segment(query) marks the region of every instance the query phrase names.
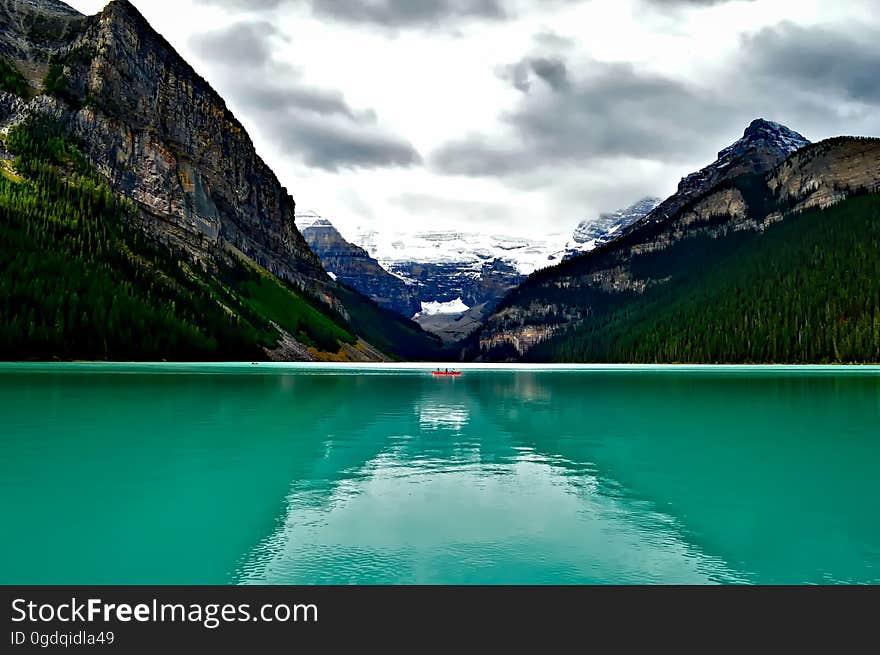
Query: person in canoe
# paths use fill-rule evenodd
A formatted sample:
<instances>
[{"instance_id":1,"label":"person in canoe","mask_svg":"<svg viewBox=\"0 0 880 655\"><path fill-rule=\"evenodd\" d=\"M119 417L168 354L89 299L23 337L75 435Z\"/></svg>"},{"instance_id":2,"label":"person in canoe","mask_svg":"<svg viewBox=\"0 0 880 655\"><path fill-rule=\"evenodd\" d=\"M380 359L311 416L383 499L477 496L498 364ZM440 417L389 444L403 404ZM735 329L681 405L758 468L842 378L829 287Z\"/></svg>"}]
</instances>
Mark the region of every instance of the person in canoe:
<instances>
[{"instance_id":1,"label":"person in canoe","mask_svg":"<svg viewBox=\"0 0 880 655\"><path fill-rule=\"evenodd\" d=\"M433 374L435 376L461 376L461 372L448 369L442 370L438 368Z\"/></svg>"}]
</instances>

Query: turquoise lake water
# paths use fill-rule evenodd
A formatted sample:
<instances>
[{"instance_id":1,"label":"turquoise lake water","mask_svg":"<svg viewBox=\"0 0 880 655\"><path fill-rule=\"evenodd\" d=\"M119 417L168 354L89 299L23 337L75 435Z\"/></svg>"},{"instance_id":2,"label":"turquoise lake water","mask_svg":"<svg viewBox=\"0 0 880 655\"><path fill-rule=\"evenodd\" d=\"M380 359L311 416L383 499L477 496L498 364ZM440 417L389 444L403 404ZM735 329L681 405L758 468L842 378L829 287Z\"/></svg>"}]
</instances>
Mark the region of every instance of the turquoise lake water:
<instances>
[{"instance_id":1,"label":"turquoise lake water","mask_svg":"<svg viewBox=\"0 0 880 655\"><path fill-rule=\"evenodd\" d=\"M249 365L0 365L0 583L126 584L310 583L880 583L880 369L806 368L755 369L715 368L467 369L460 379L434 379L428 370Z\"/></svg>"}]
</instances>

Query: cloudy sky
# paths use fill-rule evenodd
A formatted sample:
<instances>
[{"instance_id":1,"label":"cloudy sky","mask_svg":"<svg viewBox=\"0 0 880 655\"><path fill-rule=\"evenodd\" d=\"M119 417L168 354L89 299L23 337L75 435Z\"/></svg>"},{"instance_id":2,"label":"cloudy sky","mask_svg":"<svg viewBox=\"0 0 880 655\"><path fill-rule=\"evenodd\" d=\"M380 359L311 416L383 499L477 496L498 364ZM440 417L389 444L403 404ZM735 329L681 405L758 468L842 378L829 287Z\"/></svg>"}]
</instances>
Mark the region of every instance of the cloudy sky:
<instances>
[{"instance_id":1,"label":"cloudy sky","mask_svg":"<svg viewBox=\"0 0 880 655\"><path fill-rule=\"evenodd\" d=\"M150 21L213 85L247 127L260 152L296 198L299 210L315 210L351 235L363 225L395 230L465 228L524 237L570 231L582 219L629 204L645 195L669 196L682 176L714 160L717 151L737 139L755 116L780 121L813 141L840 134L880 135L880 21L876 0L396 0L132 0ZM99 11L105 0L67 0L84 14Z\"/></svg>"}]
</instances>

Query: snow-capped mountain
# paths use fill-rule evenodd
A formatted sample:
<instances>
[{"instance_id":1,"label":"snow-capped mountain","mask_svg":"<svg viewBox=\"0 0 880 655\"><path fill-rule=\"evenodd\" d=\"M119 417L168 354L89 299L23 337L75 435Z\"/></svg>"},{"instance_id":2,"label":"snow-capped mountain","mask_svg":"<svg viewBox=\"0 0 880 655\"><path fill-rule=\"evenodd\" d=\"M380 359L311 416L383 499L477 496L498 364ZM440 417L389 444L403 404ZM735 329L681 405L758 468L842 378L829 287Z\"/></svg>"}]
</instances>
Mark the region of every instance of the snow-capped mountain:
<instances>
[{"instance_id":1,"label":"snow-capped mountain","mask_svg":"<svg viewBox=\"0 0 880 655\"><path fill-rule=\"evenodd\" d=\"M359 230L352 240L366 250L388 270L416 284L418 276L412 277L412 265L429 266L435 269L454 267L458 274L479 277L487 263L501 262L524 278L539 269L557 264L561 261L589 251L614 239L621 231L642 219L660 204L661 198L646 197L628 207L583 220L577 225L572 234L552 233L540 238L531 238L449 230L388 235L372 229ZM443 300L453 300L455 296Z\"/></svg>"},{"instance_id":2,"label":"snow-capped mountain","mask_svg":"<svg viewBox=\"0 0 880 655\"><path fill-rule=\"evenodd\" d=\"M614 212L601 214L598 218L582 221L575 229L572 240L566 245L565 254L567 258L592 250L614 239L620 232L642 219L652 211L663 201L659 198L647 197L626 208L618 210Z\"/></svg>"},{"instance_id":3,"label":"snow-capped mountain","mask_svg":"<svg viewBox=\"0 0 880 655\"><path fill-rule=\"evenodd\" d=\"M507 262L521 275L526 276L537 270L553 263L547 256L557 251L566 240L566 234L552 234L538 239L513 236L451 230L441 230L390 234L364 228L353 235L353 242L364 248L376 259L390 270L401 273L398 269L412 263L439 265L455 264L478 275L484 264L497 260Z\"/></svg>"},{"instance_id":4,"label":"snow-capped mountain","mask_svg":"<svg viewBox=\"0 0 880 655\"><path fill-rule=\"evenodd\" d=\"M580 222L572 234L552 233L539 239L468 231L444 230L388 233L371 228L354 231L346 238L327 220L312 212L297 214L297 225L328 271L337 279L370 297L381 305L422 323L426 329L449 336L450 322L467 315L467 330L459 323L451 329L457 337L466 335L468 329L477 326L485 312L490 312L500 299L532 273L593 249L611 240L624 229L641 219L659 204L659 199L645 198L629 207Z\"/></svg>"},{"instance_id":5,"label":"snow-capped mountain","mask_svg":"<svg viewBox=\"0 0 880 655\"><path fill-rule=\"evenodd\" d=\"M477 327L484 313L492 310L497 302L531 273L554 263L552 256L564 241L564 235L553 235L538 240L509 236L447 230L389 234L366 228L356 233L352 240L363 247L388 271L417 289L422 309L414 318L426 329L448 339L452 333L459 339ZM455 320L464 315L470 318L464 323Z\"/></svg>"},{"instance_id":6,"label":"snow-capped mountain","mask_svg":"<svg viewBox=\"0 0 880 655\"><path fill-rule=\"evenodd\" d=\"M302 212L296 218L298 228L332 277L370 297L381 306L391 309L409 318L464 313L475 307L492 307L497 300L524 279L516 263L530 271L537 266L524 261L529 257L539 260L535 246L524 240L497 238L480 241L473 235L464 235L452 232L436 232L383 240L377 232L366 233L350 242L327 220L312 212ZM520 253L520 263L501 255L509 252Z\"/></svg>"}]
</instances>

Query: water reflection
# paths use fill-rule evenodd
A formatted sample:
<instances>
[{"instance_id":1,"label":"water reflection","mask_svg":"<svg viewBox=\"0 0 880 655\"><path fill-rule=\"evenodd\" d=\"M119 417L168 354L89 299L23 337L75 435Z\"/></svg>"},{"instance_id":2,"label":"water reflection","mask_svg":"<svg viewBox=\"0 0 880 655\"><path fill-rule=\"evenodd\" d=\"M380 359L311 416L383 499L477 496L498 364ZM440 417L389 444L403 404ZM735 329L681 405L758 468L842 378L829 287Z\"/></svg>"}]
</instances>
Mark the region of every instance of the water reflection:
<instances>
[{"instance_id":1,"label":"water reflection","mask_svg":"<svg viewBox=\"0 0 880 655\"><path fill-rule=\"evenodd\" d=\"M424 584L473 583L676 582L687 583L728 582L742 580L719 559L707 555L681 538L673 520L647 506L629 505L595 493L589 480L575 486L547 462L522 460L487 469L480 463L403 460L395 452L367 464L369 474L340 481L327 498L292 490L284 524L256 550L239 571L239 581L246 583L420 583Z\"/></svg>"},{"instance_id":2,"label":"water reflection","mask_svg":"<svg viewBox=\"0 0 880 655\"><path fill-rule=\"evenodd\" d=\"M459 431L467 425L469 417L469 409L462 405L450 405L442 403L421 405L416 408L419 418L419 425L421 430L437 430L446 429L454 431Z\"/></svg>"},{"instance_id":3,"label":"water reflection","mask_svg":"<svg viewBox=\"0 0 880 655\"><path fill-rule=\"evenodd\" d=\"M0 376L0 408L6 419L0 438L0 516L15 538L0 543L0 582L61 583L360 583L805 582L880 582L880 481L880 378L867 376L834 376L619 373L480 372L444 385L419 372L394 375L258 375Z\"/></svg>"},{"instance_id":4,"label":"water reflection","mask_svg":"<svg viewBox=\"0 0 880 655\"><path fill-rule=\"evenodd\" d=\"M552 389L531 374L481 379L452 393L449 388L422 384L413 401L419 429L413 432L404 412L374 411L371 420L342 444L334 444L326 452L343 453L346 445L371 435L394 435L376 455L356 468L332 466L347 473L323 494L295 484L288 496L288 512L276 531L241 564L236 576L245 583L338 582L340 569L346 572L345 582L380 583L478 583L656 582L673 581L692 583L745 581L744 577L729 569L723 561L682 538L676 520L643 501L607 492L617 486L598 480L593 463L570 461L559 455L542 453L531 445L522 445L522 413L532 412L531 402L542 404L551 412ZM446 439L430 438L441 429Z\"/></svg>"},{"instance_id":5,"label":"water reflection","mask_svg":"<svg viewBox=\"0 0 880 655\"><path fill-rule=\"evenodd\" d=\"M551 394L551 402L531 403L517 394L514 380L494 379L492 395L476 393L474 397L493 409L504 428L514 430L526 445L569 462L593 463L605 494L644 499L675 520L687 542L719 557L750 580L773 583L880 581L880 535L875 517L880 515L880 483L875 473L880 462L880 411L872 400L880 388L878 377L786 375L653 374L586 376L574 384L560 375L539 376ZM557 430L543 429L554 420Z\"/></svg>"}]
</instances>

